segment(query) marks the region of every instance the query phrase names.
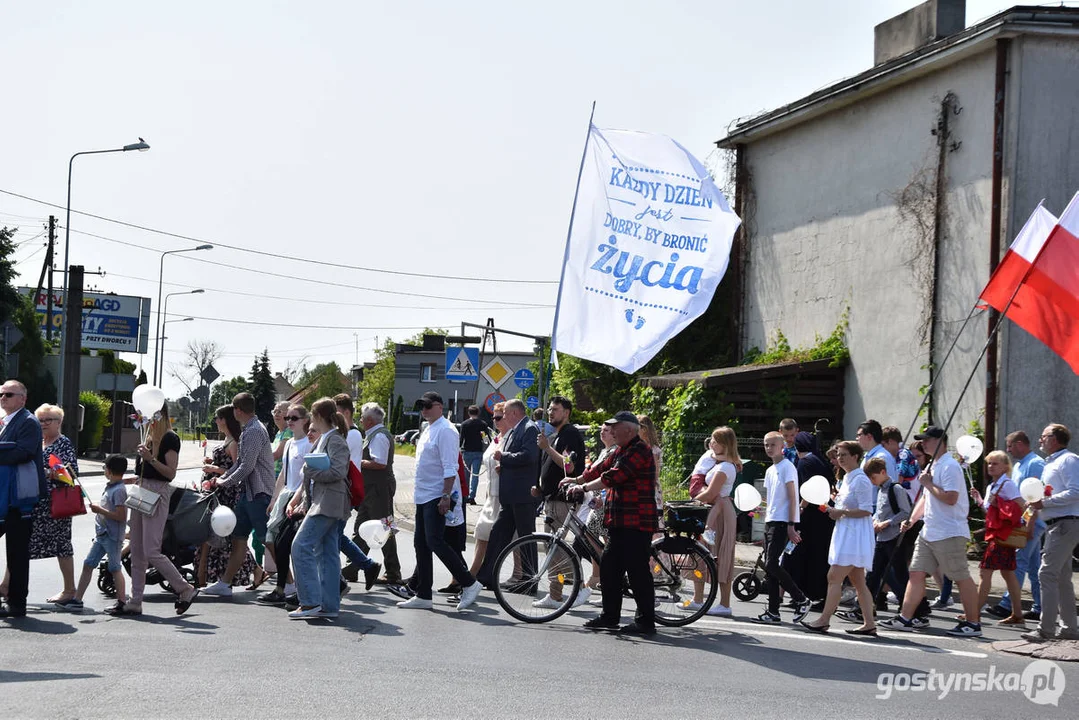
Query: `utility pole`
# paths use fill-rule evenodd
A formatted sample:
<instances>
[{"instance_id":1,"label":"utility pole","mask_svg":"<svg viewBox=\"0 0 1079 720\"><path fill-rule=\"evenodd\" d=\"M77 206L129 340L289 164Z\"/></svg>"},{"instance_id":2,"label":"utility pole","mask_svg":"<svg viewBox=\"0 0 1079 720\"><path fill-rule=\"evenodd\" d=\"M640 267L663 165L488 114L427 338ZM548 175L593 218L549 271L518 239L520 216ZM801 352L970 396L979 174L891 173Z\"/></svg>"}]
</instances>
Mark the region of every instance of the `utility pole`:
<instances>
[{"instance_id":1,"label":"utility pole","mask_svg":"<svg viewBox=\"0 0 1079 720\"><path fill-rule=\"evenodd\" d=\"M84 266L73 266L69 267L67 292L65 298L65 308L64 327L68 329L65 334L65 346L61 350L65 355L63 367L64 371L61 405L64 411L63 433L71 440L77 452L77 444L79 419L78 404L81 363L82 318Z\"/></svg>"},{"instance_id":2,"label":"utility pole","mask_svg":"<svg viewBox=\"0 0 1079 720\"><path fill-rule=\"evenodd\" d=\"M53 319L53 294L54 290L53 279L54 251L56 236L56 220L55 216L49 215L49 241L47 253L47 274L46 329L46 339L50 346L52 341Z\"/></svg>"}]
</instances>

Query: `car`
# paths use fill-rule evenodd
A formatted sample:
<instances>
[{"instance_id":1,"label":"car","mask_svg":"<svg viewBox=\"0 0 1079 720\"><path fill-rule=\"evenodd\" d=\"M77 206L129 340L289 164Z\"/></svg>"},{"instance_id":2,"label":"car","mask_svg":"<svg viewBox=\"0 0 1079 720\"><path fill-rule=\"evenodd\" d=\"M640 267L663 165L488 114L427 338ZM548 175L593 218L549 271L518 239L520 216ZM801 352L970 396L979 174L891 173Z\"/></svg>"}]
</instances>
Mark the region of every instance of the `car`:
<instances>
[{"instance_id":1,"label":"car","mask_svg":"<svg viewBox=\"0 0 1079 720\"><path fill-rule=\"evenodd\" d=\"M408 444L410 443L415 444L419 434L419 430L415 429L410 429L394 437L396 442L402 444Z\"/></svg>"}]
</instances>

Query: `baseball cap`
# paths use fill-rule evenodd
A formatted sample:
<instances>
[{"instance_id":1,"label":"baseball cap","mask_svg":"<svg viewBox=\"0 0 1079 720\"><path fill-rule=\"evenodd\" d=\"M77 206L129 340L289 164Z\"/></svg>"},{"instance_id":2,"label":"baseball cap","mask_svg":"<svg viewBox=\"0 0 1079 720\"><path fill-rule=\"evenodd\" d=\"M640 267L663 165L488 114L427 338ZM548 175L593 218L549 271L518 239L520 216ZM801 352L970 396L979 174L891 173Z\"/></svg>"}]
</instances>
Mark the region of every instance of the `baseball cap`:
<instances>
[{"instance_id":1,"label":"baseball cap","mask_svg":"<svg viewBox=\"0 0 1079 720\"><path fill-rule=\"evenodd\" d=\"M422 394L421 401L426 408L436 403L444 406L443 398L438 392L429 391Z\"/></svg>"},{"instance_id":2,"label":"baseball cap","mask_svg":"<svg viewBox=\"0 0 1079 720\"><path fill-rule=\"evenodd\" d=\"M943 438L945 434L943 429L937 426L928 426L924 432L914 435L915 440L935 439Z\"/></svg>"},{"instance_id":3,"label":"baseball cap","mask_svg":"<svg viewBox=\"0 0 1079 720\"><path fill-rule=\"evenodd\" d=\"M638 418L632 412L626 411L621 411L616 413L613 417L604 422L605 425L612 425L620 423L628 423L634 425L639 425Z\"/></svg>"}]
</instances>

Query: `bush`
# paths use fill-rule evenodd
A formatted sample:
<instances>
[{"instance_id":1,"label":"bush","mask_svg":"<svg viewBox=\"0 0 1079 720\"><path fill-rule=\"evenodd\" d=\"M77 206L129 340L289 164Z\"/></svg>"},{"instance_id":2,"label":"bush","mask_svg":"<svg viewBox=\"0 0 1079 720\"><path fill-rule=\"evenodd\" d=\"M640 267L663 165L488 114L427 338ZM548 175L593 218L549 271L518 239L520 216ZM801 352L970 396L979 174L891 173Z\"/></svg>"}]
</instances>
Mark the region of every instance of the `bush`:
<instances>
[{"instance_id":1,"label":"bush","mask_svg":"<svg viewBox=\"0 0 1079 720\"><path fill-rule=\"evenodd\" d=\"M105 428L111 424L110 415L112 404L110 400L92 391L81 391L79 397L79 403L85 407L83 427L78 436L78 447L82 452L97 451L101 445Z\"/></svg>"}]
</instances>

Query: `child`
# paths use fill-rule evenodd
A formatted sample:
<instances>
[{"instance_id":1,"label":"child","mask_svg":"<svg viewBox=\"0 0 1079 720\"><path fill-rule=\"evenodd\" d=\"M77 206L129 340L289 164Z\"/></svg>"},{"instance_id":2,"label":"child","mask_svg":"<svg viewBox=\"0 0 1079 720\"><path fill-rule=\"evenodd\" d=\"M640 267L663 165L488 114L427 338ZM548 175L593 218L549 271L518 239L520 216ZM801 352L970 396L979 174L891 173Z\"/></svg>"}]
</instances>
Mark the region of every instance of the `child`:
<instances>
[{"instance_id":1,"label":"child","mask_svg":"<svg viewBox=\"0 0 1079 720\"><path fill-rule=\"evenodd\" d=\"M127 459L120 455L111 455L106 460L104 468L107 484L103 492L100 506L91 502L90 510L97 515L95 519L96 538L86 558L74 600L69 603L68 609L80 611L83 607L83 596L89 585L94 571L104 556L108 557L108 567L114 579L117 602L103 611L107 614L113 615L122 610L126 601L125 579L121 563L121 548L125 534L127 515L125 503L127 495L123 477L128 468Z\"/></svg>"}]
</instances>

